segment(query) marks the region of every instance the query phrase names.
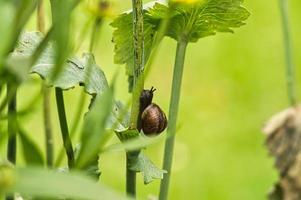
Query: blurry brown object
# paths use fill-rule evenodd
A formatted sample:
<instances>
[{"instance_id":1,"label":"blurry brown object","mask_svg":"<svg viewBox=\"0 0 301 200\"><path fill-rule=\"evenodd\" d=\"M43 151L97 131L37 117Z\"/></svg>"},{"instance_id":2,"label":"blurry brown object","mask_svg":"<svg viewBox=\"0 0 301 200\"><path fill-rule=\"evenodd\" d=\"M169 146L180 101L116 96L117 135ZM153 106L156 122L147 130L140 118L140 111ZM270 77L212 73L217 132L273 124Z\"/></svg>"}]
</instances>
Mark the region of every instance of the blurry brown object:
<instances>
[{"instance_id":1,"label":"blurry brown object","mask_svg":"<svg viewBox=\"0 0 301 200\"><path fill-rule=\"evenodd\" d=\"M271 118L264 128L263 131L267 137L266 140L266 145L270 153L275 159L275 165L279 173L280 179L273 189L269 195L268 200L301 200L301 105L297 105L299 106L289 108L277 114Z\"/></svg>"}]
</instances>

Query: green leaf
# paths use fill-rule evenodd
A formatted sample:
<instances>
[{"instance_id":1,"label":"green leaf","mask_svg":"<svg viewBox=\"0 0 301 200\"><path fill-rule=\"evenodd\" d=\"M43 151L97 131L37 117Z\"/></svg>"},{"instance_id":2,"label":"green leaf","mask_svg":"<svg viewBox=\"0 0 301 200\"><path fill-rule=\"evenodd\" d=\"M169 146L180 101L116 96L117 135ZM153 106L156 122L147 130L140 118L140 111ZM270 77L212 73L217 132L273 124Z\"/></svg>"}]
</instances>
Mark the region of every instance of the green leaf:
<instances>
[{"instance_id":1,"label":"green leaf","mask_svg":"<svg viewBox=\"0 0 301 200\"><path fill-rule=\"evenodd\" d=\"M106 124L112 110L113 104L113 95L111 90L107 89L102 95L97 95L90 110L86 115L84 121L81 140L81 146L76 163L77 168L82 169L86 169L91 167L97 165L96 163L98 160L98 154L102 147L105 143L109 135L106 129Z\"/></svg>"},{"instance_id":2,"label":"green leaf","mask_svg":"<svg viewBox=\"0 0 301 200\"><path fill-rule=\"evenodd\" d=\"M4 62L4 58L6 53L7 52L9 47L10 41L12 39L13 21L15 13L15 11L13 5L9 2L4 1L0 1L0 31L1 35L0 40L0 70L1 72L2 63Z\"/></svg>"},{"instance_id":3,"label":"green leaf","mask_svg":"<svg viewBox=\"0 0 301 200\"><path fill-rule=\"evenodd\" d=\"M98 183L86 176L78 172L67 173L59 172L52 171L39 168L18 168L16 169L11 169L11 171L6 173L6 179L10 180L13 179L12 184L8 185L8 189L5 191L11 192L15 192L19 193L23 196L26 195L34 197L59 198L62 199L66 198L75 199L98 200L100 199L105 200L121 200L126 198L118 194L100 183ZM2 172L3 167L0 167L0 175Z\"/></svg>"},{"instance_id":4,"label":"green leaf","mask_svg":"<svg viewBox=\"0 0 301 200\"><path fill-rule=\"evenodd\" d=\"M131 139L139 137L140 135L139 131L137 129L131 130L127 128L125 130L119 131L115 131L117 136L118 136L119 139L123 142L127 141Z\"/></svg>"},{"instance_id":5,"label":"green leaf","mask_svg":"<svg viewBox=\"0 0 301 200\"><path fill-rule=\"evenodd\" d=\"M138 156L133 156L133 157L130 164L132 164L131 165L130 169L136 171L136 172L140 172L143 174L144 180L144 184L148 184L149 183L156 179L163 179L163 174L166 173L168 173L164 170L160 169L154 165L154 163L145 155L141 152L140 152Z\"/></svg>"},{"instance_id":6,"label":"green leaf","mask_svg":"<svg viewBox=\"0 0 301 200\"><path fill-rule=\"evenodd\" d=\"M66 90L75 87L76 85L80 85L85 87L85 91L89 94L98 94L103 92L108 86L106 78L102 70L98 67L96 63L93 55L88 53L83 54L83 57L80 59L74 57L67 60L63 69L59 75L54 80L52 79L55 68L55 54L52 42L49 42L48 45L41 54L39 58L31 68L30 63L32 57L39 45L43 39L43 35L38 32L24 32L20 38L17 46L7 61L8 69L13 74L18 77L19 80L23 80L27 78L28 72L35 73L39 74L42 78L46 79L46 83L51 86L57 87Z\"/></svg>"},{"instance_id":7,"label":"green leaf","mask_svg":"<svg viewBox=\"0 0 301 200\"><path fill-rule=\"evenodd\" d=\"M146 63L151 52L155 34L158 32L160 22L168 16L169 16L169 25L167 29L166 35L177 40L184 39L190 42L195 42L200 38L216 34L218 32L233 32L232 28L236 28L244 25L244 21L249 17L250 13L241 5L243 1L239 0L205 0L200 3L191 5L184 5L179 3L170 7L154 1L144 7L144 31L145 63ZM132 12L128 12L120 15L110 25L115 28L113 35L113 41L115 44L115 49L114 62L117 64L125 64L129 82L129 89L131 90L133 85L134 61L133 62L134 54L133 47Z\"/></svg>"},{"instance_id":8,"label":"green leaf","mask_svg":"<svg viewBox=\"0 0 301 200\"><path fill-rule=\"evenodd\" d=\"M127 107L124 106L120 101L116 101L113 108L110 116L108 121L106 125L106 129L110 130L114 130L116 132L122 132L127 130L129 126L129 120L130 114L128 111Z\"/></svg>"},{"instance_id":9,"label":"green leaf","mask_svg":"<svg viewBox=\"0 0 301 200\"><path fill-rule=\"evenodd\" d=\"M5 57L14 47L17 42L20 33L32 14L37 4L37 0L24 0L17 3L13 1L1 1L0 4L1 9L0 10L0 31L1 35L0 44L0 61L1 67Z\"/></svg>"},{"instance_id":10,"label":"green leaf","mask_svg":"<svg viewBox=\"0 0 301 200\"><path fill-rule=\"evenodd\" d=\"M54 69L54 64L39 63L34 66L31 71L32 73L36 73L40 75L44 79L48 80L48 85L60 88L66 90L75 87L76 85L80 85L85 87L85 91L89 94L98 94L103 92L107 87L108 89L108 84L105 76L102 70L96 65L95 60L93 54L85 53L81 59L74 58L68 59L66 66L64 68L60 74L55 80L51 81L52 73Z\"/></svg>"},{"instance_id":11,"label":"green leaf","mask_svg":"<svg viewBox=\"0 0 301 200\"><path fill-rule=\"evenodd\" d=\"M39 165L43 166L44 165L44 161L43 156L41 152L37 146L28 136L23 129L19 127L18 130L23 149L23 155L25 160L28 165Z\"/></svg>"},{"instance_id":12,"label":"green leaf","mask_svg":"<svg viewBox=\"0 0 301 200\"><path fill-rule=\"evenodd\" d=\"M207 36L214 35L218 32L228 32L232 33L234 28L240 27L245 24L244 21L248 18L250 14L242 5L242 0L207 0L200 3L192 5L184 5L180 4L172 5L174 10L170 19L169 26L166 35L176 40L183 39L189 42L195 42L199 39ZM151 12L150 18L153 18L154 21L160 19L164 19L166 15L162 6L156 6Z\"/></svg>"},{"instance_id":13,"label":"green leaf","mask_svg":"<svg viewBox=\"0 0 301 200\"><path fill-rule=\"evenodd\" d=\"M124 131L120 132L116 131L116 134L118 137L122 142L122 143L113 144L109 146L108 146L103 150L106 152L126 151L134 151L145 148L152 145L164 140L164 135L161 134L161 135L154 137L141 136L141 135L138 137L132 137L138 135L137 131L131 130L133 131Z\"/></svg>"},{"instance_id":14,"label":"green leaf","mask_svg":"<svg viewBox=\"0 0 301 200\"><path fill-rule=\"evenodd\" d=\"M70 40L72 31L70 31L71 17L72 11L74 8L74 0L68 0L64 1L58 0L50 0L52 15L53 37L53 44L55 51L54 58L55 56L54 62L54 66L50 79L56 79L59 74L64 70L66 60L68 59L70 52L71 54L71 49Z\"/></svg>"},{"instance_id":15,"label":"green leaf","mask_svg":"<svg viewBox=\"0 0 301 200\"><path fill-rule=\"evenodd\" d=\"M15 48L6 61L7 68L6 69L17 78L18 81L21 82L27 79L29 74L29 71L31 67L31 59L40 42L42 41L43 37L42 33L36 32L26 32L22 34L21 35ZM46 48L41 56L41 57L38 62L41 63L50 63L53 59L49 56L53 54L53 52L52 48Z\"/></svg>"},{"instance_id":16,"label":"green leaf","mask_svg":"<svg viewBox=\"0 0 301 200\"><path fill-rule=\"evenodd\" d=\"M125 13L118 16L110 25L115 28L113 35L113 42L115 43L114 52L115 50L114 61L117 64L126 64L126 73L129 77L129 91L132 91L133 82L134 68L134 61L133 32L133 19L132 12L128 13ZM149 23L145 21L144 24L144 45L145 51L144 57L146 63L152 50L152 46L156 29L156 25ZM147 12L145 9L144 16Z\"/></svg>"}]
</instances>

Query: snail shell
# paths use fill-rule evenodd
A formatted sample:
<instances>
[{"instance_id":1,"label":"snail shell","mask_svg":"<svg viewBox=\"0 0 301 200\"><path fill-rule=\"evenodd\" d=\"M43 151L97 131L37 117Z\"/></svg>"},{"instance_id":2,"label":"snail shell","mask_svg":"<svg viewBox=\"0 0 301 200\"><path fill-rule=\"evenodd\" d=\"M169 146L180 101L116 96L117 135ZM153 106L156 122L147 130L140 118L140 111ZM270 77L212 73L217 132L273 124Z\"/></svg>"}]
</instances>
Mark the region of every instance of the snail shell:
<instances>
[{"instance_id":1,"label":"snail shell","mask_svg":"<svg viewBox=\"0 0 301 200\"><path fill-rule=\"evenodd\" d=\"M167 119L165 114L157 104L151 103L150 105L146 107L142 113L141 120L142 129L145 135L157 135L162 132L164 131L167 126Z\"/></svg>"}]
</instances>

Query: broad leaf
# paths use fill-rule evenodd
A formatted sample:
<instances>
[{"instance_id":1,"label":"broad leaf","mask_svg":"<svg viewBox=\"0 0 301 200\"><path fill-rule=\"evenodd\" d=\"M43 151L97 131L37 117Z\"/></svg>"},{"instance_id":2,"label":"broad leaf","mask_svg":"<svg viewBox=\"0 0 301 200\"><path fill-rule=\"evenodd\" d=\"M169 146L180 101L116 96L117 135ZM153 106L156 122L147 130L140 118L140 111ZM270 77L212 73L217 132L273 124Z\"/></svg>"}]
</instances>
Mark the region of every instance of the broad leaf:
<instances>
[{"instance_id":1,"label":"broad leaf","mask_svg":"<svg viewBox=\"0 0 301 200\"><path fill-rule=\"evenodd\" d=\"M22 34L21 35L15 48L13 52L11 53L6 62L8 71L15 76L18 81L21 82L27 79L31 65L31 60L32 56L43 38L42 34L38 32L26 32ZM47 49L46 48L37 62L40 63L52 63L53 58L50 56L53 55L53 50L50 44Z\"/></svg>"},{"instance_id":2,"label":"broad leaf","mask_svg":"<svg viewBox=\"0 0 301 200\"><path fill-rule=\"evenodd\" d=\"M103 92L107 87L108 89L108 84L104 74L102 70L96 65L93 55L87 53L83 55L82 59L73 58L67 60L67 64L62 71L58 77L54 80L49 79L52 75L54 65L50 64L46 64L40 63L36 65L32 68L31 72L39 74L44 79L48 80L48 84L55 87L58 87L65 90L75 87L77 85L81 85L85 87L85 91L90 94L98 94Z\"/></svg>"},{"instance_id":3,"label":"broad leaf","mask_svg":"<svg viewBox=\"0 0 301 200\"><path fill-rule=\"evenodd\" d=\"M43 156L41 152L38 148L36 144L30 139L23 129L19 127L18 130L18 131L20 138L21 144L22 142L23 152L24 158L27 164L30 165L39 165L43 166L44 165L44 161Z\"/></svg>"},{"instance_id":4,"label":"broad leaf","mask_svg":"<svg viewBox=\"0 0 301 200\"><path fill-rule=\"evenodd\" d=\"M95 94L102 93L108 86L106 78L102 70L98 67L92 54L85 53L81 59L76 58L72 58L68 59L61 73L54 80L52 79L55 68L55 53L52 42L49 42L48 45L41 54L41 55L34 65L32 67L29 65L32 57L39 45L43 38L42 34L38 32L26 32L21 35L17 46L7 61L8 69L16 76L21 80L26 79L29 72L39 74L43 78L47 80L46 83L51 86L58 87L62 89L69 89L75 87L76 85L80 85L85 87L85 91L90 94Z\"/></svg>"},{"instance_id":5,"label":"broad leaf","mask_svg":"<svg viewBox=\"0 0 301 200\"><path fill-rule=\"evenodd\" d=\"M39 168L29 168L19 169L21 168L14 169L6 167L0 166L0 177L3 173L5 180L9 181L9 183L5 183L3 184L0 180L0 188L5 190L8 192L16 192L22 195L26 195L39 198L43 197L48 198L56 198L63 199L67 198L74 199L99 200L99 199L106 200L118 200L127 199L123 197L100 183L98 183L82 174L73 172L69 173L58 172L46 170Z\"/></svg>"},{"instance_id":6,"label":"broad leaf","mask_svg":"<svg viewBox=\"0 0 301 200\"><path fill-rule=\"evenodd\" d=\"M144 8L144 31L145 63L146 63L151 52L155 34L158 32L160 22L168 17L169 19L169 25L167 29L166 35L176 40L183 39L187 40L189 42L195 42L200 38L207 36L216 34L218 32L233 32L232 28L241 27L249 16L249 12L241 5L242 1L240 0L205 0L190 5L185 3L171 3L170 8L163 3L156 1L147 4ZM113 41L115 44L115 50L114 61L118 64L125 64L129 82L129 88L131 92L132 87L134 63L133 35L132 12L127 12L116 18L111 25L115 28L113 35Z\"/></svg>"},{"instance_id":7,"label":"broad leaf","mask_svg":"<svg viewBox=\"0 0 301 200\"><path fill-rule=\"evenodd\" d=\"M218 32L228 32L232 33L234 28L240 27L245 24L244 21L248 18L250 14L242 5L242 0L206 0L199 3L190 5L178 3L172 6L173 9L166 35L175 39L175 40L184 39L190 42L195 42L199 39L207 36L214 35ZM163 19L167 16L162 6L155 6L151 11L150 18L153 18L153 20ZM169 10L167 7L165 10Z\"/></svg>"},{"instance_id":8,"label":"broad leaf","mask_svg":"<svg viewBox=\"0 0 301 200\"><path fill-rule=\"evenodd\" d=\"M130 164L131 164L130 170L131 169L137 172L141 172L144 178L144 183L147 184L151 182L156 179L162 179L164 173L168 173L164 170L160 169L154 165L154 163L145 155L141 152L140 152L138 156L139 157L133 157Z\"/></svg>"}]
</instances>

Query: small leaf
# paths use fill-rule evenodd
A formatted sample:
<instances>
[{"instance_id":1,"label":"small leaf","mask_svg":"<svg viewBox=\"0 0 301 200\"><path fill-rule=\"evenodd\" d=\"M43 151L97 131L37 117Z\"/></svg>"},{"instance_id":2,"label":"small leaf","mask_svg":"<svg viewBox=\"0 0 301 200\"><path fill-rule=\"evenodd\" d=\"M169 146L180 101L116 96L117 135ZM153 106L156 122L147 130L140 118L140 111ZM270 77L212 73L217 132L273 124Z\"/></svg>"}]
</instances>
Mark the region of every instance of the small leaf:
<instances>
[{"instance_id":1,"label":"small leaf","mask_svg":"<svg viewBox=\"0 0 301 200\"><path fill-rule=\"evenodd\" d=\"M139 157L134 156L131 162L131 167L129 168L137 172L141 172L143 175L144 179L144 183L147 184L151 182L155 179L163 179L163 174L166 173L168 173L164 170L160 169L154 165L154 163L145 155L141 152L140 152L138 156Z\"/></svg>"},{"instance_id":2,"label":"small leaf","mask_svg":"<svg viewBox=\"0 0 301 200\"><path fill-rule=\"evenodd\" d=\"M145 148L161 141L165 139L164 138L163 135L158 136L154 137L141 136L137 137L132 137L138 134L134 131L133 131L129 133L133 135L132 136L128 136L127 137L126 132L116 132L116 134L122 142L122 143L113 144L107 147L106 147L104 151L109 152L124 151L133 151Z\"/></svg>"},{"instance_id":3,"label":"small leaf","mask_svg":"<svg viewBox=\"0 0 301 200\"><path fill-rule=\"evenodd\" d=\"M44 161L43 156L41 152L37 146L28 136L23 129L19 127L18 130L23 149L23 155L25 160L28 165L39 165L43 166L44 165Z\"/></svg>"},{"instance_id":4,"label":"small leaf","mask_svg":"<svg viewBox=\"0 0 301 200\"><path fill-rule=\"evenodd\" d=\"M131 130L127 128L128 129L126 129L122 131L116 131L116 134L121 141L124 142L129 140L135 138L139 137L140 135L139 131L137 129Z\"/></svg>"},{"instance_id":5,"label":"small leaf","mask_svg":"<svg viewBox=\"0 0 301 200\"><path fill-rule=\"evenodd\" d=\"M110 116L108 121L106 125L106 128L110 130L114 130L116 132L122 132L128 129L129 125L129 120L130 114L128 111L127 107L124 106L120 101L116 101L113 108Z\"/></svg>"}]
</instances>

